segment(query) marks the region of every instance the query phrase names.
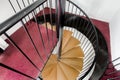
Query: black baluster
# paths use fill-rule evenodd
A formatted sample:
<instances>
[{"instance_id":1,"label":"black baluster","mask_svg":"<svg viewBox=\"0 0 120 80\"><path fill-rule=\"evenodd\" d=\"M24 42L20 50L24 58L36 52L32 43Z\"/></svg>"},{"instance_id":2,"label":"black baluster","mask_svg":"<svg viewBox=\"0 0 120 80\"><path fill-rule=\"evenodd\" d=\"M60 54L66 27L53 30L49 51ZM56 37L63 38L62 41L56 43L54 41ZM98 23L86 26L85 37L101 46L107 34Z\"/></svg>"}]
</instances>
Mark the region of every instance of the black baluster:
<instances>
[{"instance_id":1,"label":"black baluster","mask_svg":"<svg viewBox=\"0 0 120 80\"><path fill-rule=\"evenodd\" d=\"M32 61L20 48L18 46L7 34L8 33L4 33L5 35L14 46L22 53L20 54L23 54L26 59L38 70L41 71L39 69Z\"/></svg>"}]
</instances>

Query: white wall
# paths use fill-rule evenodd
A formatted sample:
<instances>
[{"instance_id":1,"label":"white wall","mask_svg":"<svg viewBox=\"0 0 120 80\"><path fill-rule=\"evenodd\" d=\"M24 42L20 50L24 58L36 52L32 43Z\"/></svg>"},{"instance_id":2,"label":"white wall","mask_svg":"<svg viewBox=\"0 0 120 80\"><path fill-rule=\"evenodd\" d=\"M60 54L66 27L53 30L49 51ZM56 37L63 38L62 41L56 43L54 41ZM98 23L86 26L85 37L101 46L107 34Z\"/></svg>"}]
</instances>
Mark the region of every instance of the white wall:
<instances>
[{"instance_id":1,"label":"white wall","mask_svg":"<svg viewBox=\"0 0 120 80\"><path fill-rule=\"evenodd\" d=\"M110 22L112 18L113 16L114 18L114 14L119 10L120 6L120 3L119 5L120 1L120 0L71 0L73 1L77 4L83 9L84 9L84 11L91 17L95 17L93 18L100 19L101 20Z\"/></svg>"},{"instance_id":2,"label":"white wall","mask_svg":"<svg viewBox=\"0 0 120 80\"><path fill-rule=\"evenodd\" d=\"M8 18L14 14L14 13L8 1L9 0L1 0L0 3L0 23L4 21Z\"/></svg>"},{"instance_id":3,"label":"white wall","mask_svg":"<svg viewBox=\"0 0 120 80\"><path fill-rule=\"evenodd\" d=\"M111 38L111 44L112 58L114 59L118 57L120 57L120 52L119 54L120 46L120 7L119 10L115 13L113 18L111 19L110 24ZM120 65L115 67L117 67L117 69L120 69ZM116 65L119 61L120 64L120 58L118 62L115 62Z\"/></svg>"},{"instance_id":4,"label":"white wall","mask_svg":"<svg viewBox=\"0 0 120 80\"><path fill-rule=\"evenodd\" d=\"M15 13L9 2L9 0L1 0L0 5L0 12L1 10L0 15L0 23L1 23L7 19L15 14ZM19 22L20 23L18 23L12 28L7 31L7 32L10 36L12 34L23 25ZM19 12L20 10L20 9L17 4L16 0L10 0L13 5L15 8L16 12ZM22 9L24 8L23 3L22 5L22 0L18 0ZM24 0L26 6L28 6L29 5L27 1L27 0ZM4 39L6 39L6 37L4 35L0 36ZM32 3L32 0L28 0L31 2L29 3ZM32 15L28 15L31 17L32 17ZM28 17L25 19L28 20ZM34 0L34 1L35 1L36 0Z\"/></svg>"},{"instance_id":5,"label":"white wall","mask_svg":"<svg viewBox=\"0 0 120 80\"><path fill-rule=\"evenodd\" d=\"M120 31L119 32L120 28L119 25L120 27L120 0L71 0L74 2L82 8L89 16L94 18L97 19L109 22L110 26L111 42L111 47L112 59L114 59L118 57L119 56L120 56L119 50L120 48L120 35L119 37ZM8 0L1 0L0 5L0 23L7 19L9 17L14 14L14 13L9 3L8 4Z\"/></svg>"},{"instance_id":6,"label":"white wall","mask_svg":"<svg viewBox=\"0 0 120 80\"><path fill-rule=\"evenodd\" d=\"M8 18L15 14L15 13L12 8L9 2L9 0L0 0L0 23L4 21ZM16 0L10 0L12 3L14 7L15 5L15 9L17 12L20 11L20 10L17 4ZM23 6L20 8L24 8L24 7L22 3L22 0L18 0L20 4L20 6ZM27 0L24 0L26 6L28 6L29 5L27 1ZM28 0L31 2L29 3L32 3L32 0ZM34 1L35 1L36 0L34 0Z\"/></svg>"},{"instance_id":7,"label":"white wall","mask_svg":"<svg viewBox=\"0 0 120 80\"><path fill-rule=\"evenodd\" d=\"M10 17L15 14L15 13L12 8L9 2L7 1L9 0L1 0L0 7L0 12L1 10L0 15L0 23L1 23ZM20 23L15 26L17 27L12 28L8 31L6 32L10 35L14 32L20 27ZM2 35L1 37L4 39L6 39L6 37Z\"/></svg>"}]
</instances>

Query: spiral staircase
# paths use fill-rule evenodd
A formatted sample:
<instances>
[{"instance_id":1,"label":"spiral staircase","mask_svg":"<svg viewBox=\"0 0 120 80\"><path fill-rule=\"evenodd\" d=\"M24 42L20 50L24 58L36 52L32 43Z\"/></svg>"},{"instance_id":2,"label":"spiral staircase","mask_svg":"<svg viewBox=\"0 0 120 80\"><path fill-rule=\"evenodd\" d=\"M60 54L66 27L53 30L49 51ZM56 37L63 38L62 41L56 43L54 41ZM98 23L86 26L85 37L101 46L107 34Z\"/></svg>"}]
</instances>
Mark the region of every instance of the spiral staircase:
<instances>
[{"instance_id":1,"label":"spiral staircase","mask_svg":"<svg viewBox=\"0 0 120 80\"><path fill-rule=\"evenodd\" d=\"M18 0L16 0L17 4L17 5L20 10L18 13L12 3L12 0L8 0L13 9L16 14L1 24L0 25L0 35L4 34L7 38L6 42L8 42L10 46L1 54L0 55L0 76L0 80L32 80L36 80L38 76L40 79L47 80L82 80L87 76L92 80L96 79L96 80L100 78L104 72L106 68L107 64L107 50L106 43L103 37L99 31L99 30L95 28L91 21L84 11L71 1L69 0L56 0L55 4L58 4L53 7L53 0L40 0L34 1L31 3L27 0L28 2L28 6L26 6L25 2L22 0L21 4L22 3L24 7L24 9L23 10ZM11 27L15 27L17 23L21 22L22 26L15 33L10 36L9 36L7 32ZM99 60L98 57L102 58L102 60ZM90 71L93 74L89 75ZM102 40L99 43L98 40ZM103 65L101 65L101 62L103 62ZM99 68L101 68L102 67L101 71ZM99 45L100 47L97 46Z\"/></svg>"},{"instance_id":2,"label":"spiral staircase","mask_svg":"<svg viewBox=\"0 0 120 80\"><path fill-rule=\"evenodd\" d=\"M63 38L62 47L61 56L58 60L58 56L57 53L52 54L49 59L42 72L41 75L44 80L51 80L49 79L56 80L75 80L76 78L82 70L83 64L83 60L84 54L80 46L78 45L80 45L80 41L75 38L72 36L72 32L67 30L65 30L64 29L63 34L62 40ZM49 27L52 25L48 24L48 28L52 29Z\"/></svg>"}]
</instances>

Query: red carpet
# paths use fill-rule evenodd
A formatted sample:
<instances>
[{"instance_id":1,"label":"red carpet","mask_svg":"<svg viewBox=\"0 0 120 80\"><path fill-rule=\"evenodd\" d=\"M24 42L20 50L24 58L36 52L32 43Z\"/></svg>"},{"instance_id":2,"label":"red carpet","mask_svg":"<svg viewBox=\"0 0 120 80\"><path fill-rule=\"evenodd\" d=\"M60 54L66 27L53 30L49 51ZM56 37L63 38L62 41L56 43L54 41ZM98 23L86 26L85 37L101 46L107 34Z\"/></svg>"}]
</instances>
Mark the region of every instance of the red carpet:
<instances>
[{"instance_id":1,"label":"red carpet","mask_svg":"<svg viewBox=\"0 0 120 80\"><path fill-rule=\"evenodd\" d=\"M1 56L0 54L0 63L2 63L13 68L22 72L26 74L35 78L38 76L39 72L24 56L20 53L18 49L16 49L7 39L7 41L9 44L10 45L5 51ZM38 29L36 25L36 23L32 22L28 22L27 26L32 38L44 61L44 62L47 60L47 56L52 52L50 52L54 45L51 43L55 42L53 43L55 44L57 40L56 38L56 34L57 33L53 32L53 39L52 38L52 31L50 30L48 30L49 38L50 40L48 40L46 30L46 28L40 25L40 28L42 35L45 47L45 49L44 48L42 44L42 41L39 35ZM40 59L33 46L31 42L23 29L24 28L20 28L19 30L14 33L11 37L15 42L26 54L33 62L34 63L35 63L40 70L42 69L44 64L43 63L41 59ZM30 80L30 78L28 78L20 74L14 72L2 67L0 67L0 80ZM46 53L44 50L46 49ZM54 40L55 41L51 41L53 40Z\"/></svg>"}]
</instances>

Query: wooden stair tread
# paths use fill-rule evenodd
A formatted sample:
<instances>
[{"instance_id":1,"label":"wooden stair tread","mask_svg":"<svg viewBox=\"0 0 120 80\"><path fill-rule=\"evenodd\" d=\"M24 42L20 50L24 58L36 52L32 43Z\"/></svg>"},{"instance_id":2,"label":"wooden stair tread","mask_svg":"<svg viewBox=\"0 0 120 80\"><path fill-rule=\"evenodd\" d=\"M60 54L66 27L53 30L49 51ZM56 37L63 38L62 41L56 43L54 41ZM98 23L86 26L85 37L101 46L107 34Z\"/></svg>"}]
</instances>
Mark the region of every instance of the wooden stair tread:
<instances>
[{"instance_id":1,"label":"wooden stair tread","mask_svg":"<svg viewBox=\"0 0 120 80\"><path fill-rule=\"evenodd\" d=\"M57 66L57 80L68 80L65 74L61 68L59 64Z\"/></svg>"},{"instance_id":2,"label":"wooden stair tread","mask_svg":"<svg viewBox=\"0 0 120 80\"><path fill-rule=\"evenodd\" d=\"M61 60L60 61L74 68L80 72L82 70L83 64L83 58L61 58Z\"/></svg>"},{"instance_id":3,"label":"wooden stair tread","mask_svg":"<svg viewBox=\"0 0 120 80\"><path fill-rule=\"evenodd\" d=\"M77 47L75 47L68 51L64 53L61 57L64 58L79 58L84 57L84 54L82 50L78 45Z\"/></svg>"},{"instance_id":4,"label":"wooden stair tread","mask_svg":"<svg viewBox=\"0 0 120 80\"><path fill-rule=\"evenodd\" d=\"M54 68L54 64L50 64L52 65L45 66L41 74L43 78L46 78L48 75L49 77L49 75Z\"/></svg>"},{"instance_id":5,"label":"wooden stair tread","mask_svg":"<svg viewBox=\"0 0 120 80\"><path fill-rule=\"evenodd\" d=\"M68 79L69 80L75 80L76 78L79 74L79 72L73 68L61 62L58 63L64 72L64 73Z\"/></svg>"},{"instance_id":6,"label":"wooden stair tread","mask_svg":"<svg viewBox=\"0 0 120 80\"><path fill-rule=\"evenodd\" d=\"M52 54L49 59L43 70L42 75L44 77L48 76L54 67L57 63L57 55Z\"/></svg>"},{"instance_id":7,"label":"wooden stair tread","mask_svg":"<svg viewBox=\"0 0 120 80\"><path fill-rule=\"evenodd\" d=\"M63 54L69 50L75 47L80 44L80 41L75 38L71 36L69 40L65 46L62 50L62 54Z\"/></svg>"},{"instance_id":8,"label":"wooden stair tread","mask_svg":"<svg viewBox=\"0 0 120 80\"><path fill-rule=\"evenodd\" d=\"M55 64L52 71L49 73L50 74L43 79L47 80L57 80L57 64Z\"/></svg>"},{"instance_id":9,"label":"wooden stair tread","mask_svg":"<svg viewBox=\"0 0 120 80\"><path fill-rule=\"evenodd\" d=\"M58 63L57 62L57 55L52 54L49 59L46 65L46 66L50 66L50 65Z\"/></svg>"},{"instance_id":10,"label":"wooden stair tread","mask_svg":"<svg viewBox=\"0 0 120 80\"><path fill-rule=\"evenodd\" d=\"M56 26L54 25L52 25L48 22L46 23L41 24L45 27L46 27L47 24L47 28L51 30L56 31Z\"/></svg>"},{"instance_id":11,"label":"wooden stair tread","mask_svg":"<svg viewBox=\"0 0 120 80\"><path fill-rule=\"evenodd\" d=\"M62 44L62 51L66 45L71 37L72 36L72 32L67 30L65 30L63 31Z\"/></svg>"},{"instance_id":12,"label":"wooden stair tread","mask_svg":"<svg viewBox=\"0 0 120 80\"><path fill-rule=\"evenodd\" d=\"M57 59L57 55L56 54L52 54L49 59L48 62L50 62L54 63L52 62L56 63L55 59L56 61Z\"/></svg>"},{"instance_id":13,"label":"wooden stair tread","mask_svg":"<svg viewBox=\"0 0 120 80\"><path fill-rule=\"evenodd\" d=\"M82 72L83 63L83 59L84 55L82 50L80 46L79 47L80 41L73 37L72 36L72 32L67 30L64 30L63 33L62 51L60 60L57 59L58 55L56 54L52 54L49 59L44 69L43 68L42 76L44 80L75 80L79 74L80 72L81 70ZM47 23L48 26L51 26L49 25L51 24Z\"/></svg>"}]
</instances>

